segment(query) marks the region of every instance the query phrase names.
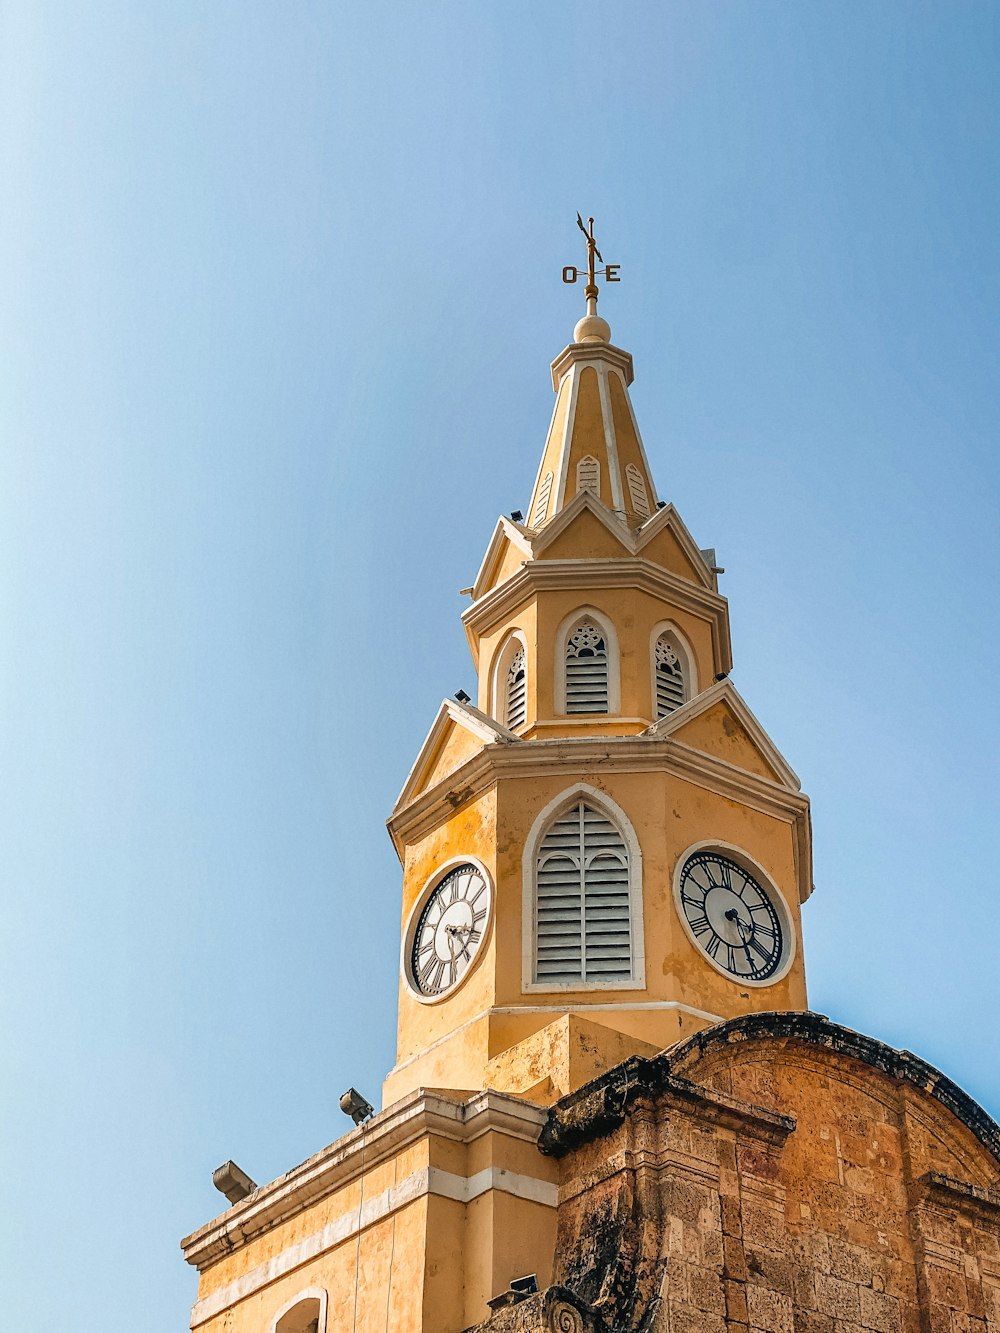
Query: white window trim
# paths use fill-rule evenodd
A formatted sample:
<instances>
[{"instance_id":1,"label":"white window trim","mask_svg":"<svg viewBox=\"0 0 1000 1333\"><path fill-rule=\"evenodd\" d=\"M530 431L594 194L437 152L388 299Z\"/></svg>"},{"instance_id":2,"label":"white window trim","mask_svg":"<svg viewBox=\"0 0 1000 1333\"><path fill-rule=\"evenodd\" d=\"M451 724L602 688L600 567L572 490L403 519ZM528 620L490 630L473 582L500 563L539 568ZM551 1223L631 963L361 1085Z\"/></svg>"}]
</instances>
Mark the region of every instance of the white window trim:
<instances>
[{"instance_id":1,"label":"white window trim","mask_svg":"<svg viewBox=\"0 0 1000 1333\"><path fill-rule=\"evenodd\" d=\"M472 854L462 854L451 857L439 864L425 882L408 914L402 937L400 956L400 971L408 995L422 1005L435 1005L447 1000L460 989L474 972L490 946L495 914L496 892L494 878L482 860ZM410 976L409 962L415 931L421 913L429 898L440 882L455 868L470 863L483 875L490 897L487 923L472 962L460 979L447 989L434 995L425 995L415 987Z\"/></svg>"},{"instance_id":2,"label":"white window trim","mask_svg":"<svg viewBox=\"0 0 1000 1333\"><path fill-rule=\"evenodd\" d=\"M674 620L664 620L655 625L651 633L649 649L651 718L655 721L659 720L657 714L657 688L655 650L659 638L666 633L673 636L684 657L685 704L699 693L697 674L696 659L689 640Z\"/></svg>"},{"instance_id":3,"label":"white window trim","mask_svg":"<svg viewBox=\"0 0 1000 1333\"><path fill-rule=\"evenodd\" d=\"M764 989L781 981L787 976L797 954L797 932L794 918L784 895L778 887L772 875L744 849L718 839L710 839L696 842L680 853L675 864L673 876L673 897L675 909L687 936L700 959L708 964L737 988ZM688 859L699 851L716 852L745 867L772 895L780 915L788 942L787 954L778 970L769 977L759 980L735 976L712 958L699 944L683 909L681 898L681 876Z\"/></svg>"},{"instance_id":4,"label":"white window trim","mask_svg":"<svg viewBox=\"0 0 1000 1333\"><path fill-rule=\"evenodd\" d=\"M528 670L528 651L526 637L520 628L514 628L502 639L493 659L493 667L489 679L490 694L488 712L491 717L502 726L507 727L506 712L506 674L519 646L525 652L525 692L526 696L525 719L525 727L528 722L527 691L531 682Z\"/></svg>"},{"instance_id":5,"label":"white window trim","mask_svg":"<svg viewBox=\"0 0 1000 1333\"><path fill-rule=\"evenodd\" d=\"M522 862L522 993L572 993L639 990L645 989L645 966L641 847L631 822L621 807L607 794L585 783L578 783L561 792L544 807L533 823L526 839ZM556 982L535 982L534 977L535 953L535 874L539 845L550 824L560 811L582 799L603 811L617 826L626 843L629 859L630 918L632 942L632 980L616 980Z\"/></svg>"},{"instance_id":6,"label":"white window trim","mask_svg":"<svg viewBox=\"0 0 1000 1333\"><path fill-rule=\"evenodd\" d=\"M318 1333L326 1333L328 1296L326 1289L315 1287L310 1287L299 1292L276 1312L269 1326L269 1333L275 1333L280 1320L302 1302L308 1300L318 1300L320 1308L319 1312Z\"/></svg>"},{"instance_id":7,"label":"white window trim","mask_svg":"<svg viewBox=\"0 0 1000 1333\"><path fill-rule=\"evenodd\" d=\"M563 619L556 633L554 678L555 690L555 714L568 716L566 709L566 650L569 637L579 622L589 618L601 629L607 650L608 676L608 708L606 713L587 714L574 714L575 717L593 717L618 716L621 710L619 645L614 625L604 613L589 605L577 608Z\"/></svg>"}]
</instances>

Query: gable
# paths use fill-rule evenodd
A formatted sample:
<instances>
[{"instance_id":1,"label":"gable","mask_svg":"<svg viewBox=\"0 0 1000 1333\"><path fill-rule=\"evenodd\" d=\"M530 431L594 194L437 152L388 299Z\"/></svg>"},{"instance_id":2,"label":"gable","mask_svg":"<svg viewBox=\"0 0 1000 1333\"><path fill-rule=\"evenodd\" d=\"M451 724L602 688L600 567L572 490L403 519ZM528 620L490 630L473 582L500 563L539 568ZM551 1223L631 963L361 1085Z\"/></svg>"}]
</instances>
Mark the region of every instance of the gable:
<instances>
[{"instance_id":1,"label":"gable","mask_svg":"<svg viewBox=\"0 0 1000 1333\"><path fill-rule=\"evenodd\" d=\"M782 781L781 776L751 736L728 701L721 699L710 707L691 718L673 732L674 738L697 749L771 781Z\"/></svg>"},{"instance_id":2,"label":"gable","mask_svg":"<svg viewBox=\"0 0 1000 1333\"><path fill-rule=\"evenodd\" d=\"M640 549L643 557L680 577L699 585L704 585L705 581L704 569L699 569L684 548L675 531L668 524L654 534Z\"/></svg>"},{"instance_id":3,"label":"gable","mask_svg":"<svg viewBox=\"0 0 1000 1333\"><path fill-rule=\"evenodd\" d=\"M569 521L551 540L535 551L535 559L613 558L632 553L625 529L621 540L586 505L577 511Z\"/></svg>"},{"instance_id":4,"label":"gable","mask_svg":"<svg viewBox=\"0 0 1000 1333\"><path fill-rule=\"evenodd\" d=\"M423 792L431 788L480 751L485 745L497 742L514 742L518 737L469 703L446 699L441 706L394 807L394 814L408 805Z\"/></svg>"},{"instance_id":5,"label":"gable","mask_svg":"<svg viewBox=\"0 0 1000 1333\"><path fill-rule=\"evenodd\" d=\"M531 547L521 528L506 517L502 516L497 523L472 587L473 598L478 599L515 573L525 559L531 557Z\"/></svg>"},{"instance_id":6,"label":"gable","mask_svg":"<svg viewBox=\"0 0 1000 1333\"><path fill-rule=\"evenodd\" d=\"M441 739L436 749L414 795L433 786L439 781L455 770L482 748L483 742L481 738L458 726L454 721L450 721L445 734Z\"/></svg>"}]
</instances>

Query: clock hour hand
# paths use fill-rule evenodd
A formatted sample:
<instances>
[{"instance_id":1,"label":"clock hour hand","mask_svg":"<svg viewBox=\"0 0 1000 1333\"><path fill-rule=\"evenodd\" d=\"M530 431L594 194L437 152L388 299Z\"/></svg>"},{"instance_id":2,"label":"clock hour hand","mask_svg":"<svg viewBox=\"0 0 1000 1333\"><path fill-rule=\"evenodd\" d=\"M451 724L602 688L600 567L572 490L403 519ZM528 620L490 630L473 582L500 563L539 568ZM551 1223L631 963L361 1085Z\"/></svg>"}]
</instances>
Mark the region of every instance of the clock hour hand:
<instances>
[{"instance_id":1,"label":"clock hour hand","mask_svg":"<svg viewBox=\"0 0 1000 1333\"><path fill-rule=\"evenodd\" d=\"M740 934L742 941L744 938L744 930L748 928L745 922L741 918L736 908L731 908L725 912L725 918L735 924ZM754 932L752 925L749 928L750 935Z\"/></svg>"}]
</instances>

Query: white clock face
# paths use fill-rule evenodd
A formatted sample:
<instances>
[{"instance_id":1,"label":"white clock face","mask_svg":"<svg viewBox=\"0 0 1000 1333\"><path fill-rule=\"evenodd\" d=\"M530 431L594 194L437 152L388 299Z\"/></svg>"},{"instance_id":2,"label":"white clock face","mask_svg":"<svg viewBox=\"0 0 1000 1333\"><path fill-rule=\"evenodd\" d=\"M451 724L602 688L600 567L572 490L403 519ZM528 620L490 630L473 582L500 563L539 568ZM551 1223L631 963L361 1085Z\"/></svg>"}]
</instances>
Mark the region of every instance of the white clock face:
<instances>
[{"instance_id":1,"label":"white clock face","mask_svg":"<svg viewBox=\"0 0 1000 1333\"><path fill-rule=\"evenodd\" d=\"M767 984L784 974L790 953L791 933L784 907L778 895L770 893L747 869L723 854L704 849L688 857L681 870L678 887L678 906L693 941L720 970L735 980L753 985Z\"/></svg>"},{"instance_id":2,"label":"white clock face","mask_svg":"<svg viewBox=\"0 0 1000 1333\"><path fill-rule=\"evenodd\" d=\"M491 900L490 886L483 872L472 863L456 866L437 884L420 913L414 928L406 962L409 983L421 996L440 997L457 986L468 971L483 941L490 914Z\"/></svg>"}]
</instances>

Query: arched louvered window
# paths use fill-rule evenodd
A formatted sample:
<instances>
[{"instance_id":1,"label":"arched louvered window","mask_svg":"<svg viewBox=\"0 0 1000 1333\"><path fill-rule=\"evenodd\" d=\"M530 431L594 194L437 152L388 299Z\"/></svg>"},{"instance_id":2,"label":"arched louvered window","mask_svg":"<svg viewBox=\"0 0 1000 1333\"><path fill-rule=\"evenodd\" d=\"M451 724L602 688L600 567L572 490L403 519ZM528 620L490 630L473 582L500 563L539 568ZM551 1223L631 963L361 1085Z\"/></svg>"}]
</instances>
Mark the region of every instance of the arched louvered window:
<instances>
[{"instance_id":1,"label":"arched louvered window","mask_svg":"<svg viewBox=\"0 0 1000 1333\"><path fill-rule=\"evenodd\" d=\"M633 937L629 853L623 833L605 812L581 799L559 814L546 829L538 848L535 870L534 983L552 984L632 982L633 978Z\"/></svg>"},{"instance_id":2,"label":"arched louvered window","mask_svg":"<svg viewBox=\"0 0 1000 1333\"><path fill-rule=\"evenodd\" d=\"M549 470L543 476L538 489L537 496L531 519L532 527L538 527L543 523L547 514L550 495L553 483L553 473Z\"/></svg>"},{"instance_id":3,"label":"arched louvered window","mask_svg":"<svg viewBox=\"0 0 1000 1333\"><path fill-rule=\"evenodd\" d=\"M651 513L645 480L641 471L635 464L629 463L626 467L626 480L633 508L637 514L643 517L648 517Z\"/></svg>"},{"instance_id":4,"label":"arched louvered window","mask_svg":"<svg viewBox=\"0 0 1000 1333\"><path fill-rule=\"evenodd\" d=\"M674 636L667 632L660 635L654 646L654 669L656 718L663 718L681 706L688 697L689 683L687 679L686 658Z\"/></svg>"},{"instance_id":5,"label":"arched louvered window","mask_svg":"<svg viewBox=\"0 0 1000 1333\"><path fill-rule=\"evenodd\" d=\"M593 620L586 618L579 622L567 637L565 655L565 711L569 714L583 713L606 714L609 710L608 667L608 649L604 633Z\"/></svg>"},{"instance_id":6,"label":"arched louvered window","mask_svg":"<svg viewBox=\"0 0 1000 1333\"><path fill-rule=\"evenodd\" d=\"M588 455L577 463L577 491L589 490L598 497L600 493L600 461L595 457Z\"/></svg>"},{"instance_id":7,"label":"arched louvered window","mask_svg":"<svg viewBox=\"0 0 1000 1333\"><path fill-rule=\"evenodd\" d=\"M505 712L504 723L509 729L514 730L524 725L526 720L526 658L524 648L522 644L517 649L507 669L505 684Z\"/></svg>"}]
</instances>

